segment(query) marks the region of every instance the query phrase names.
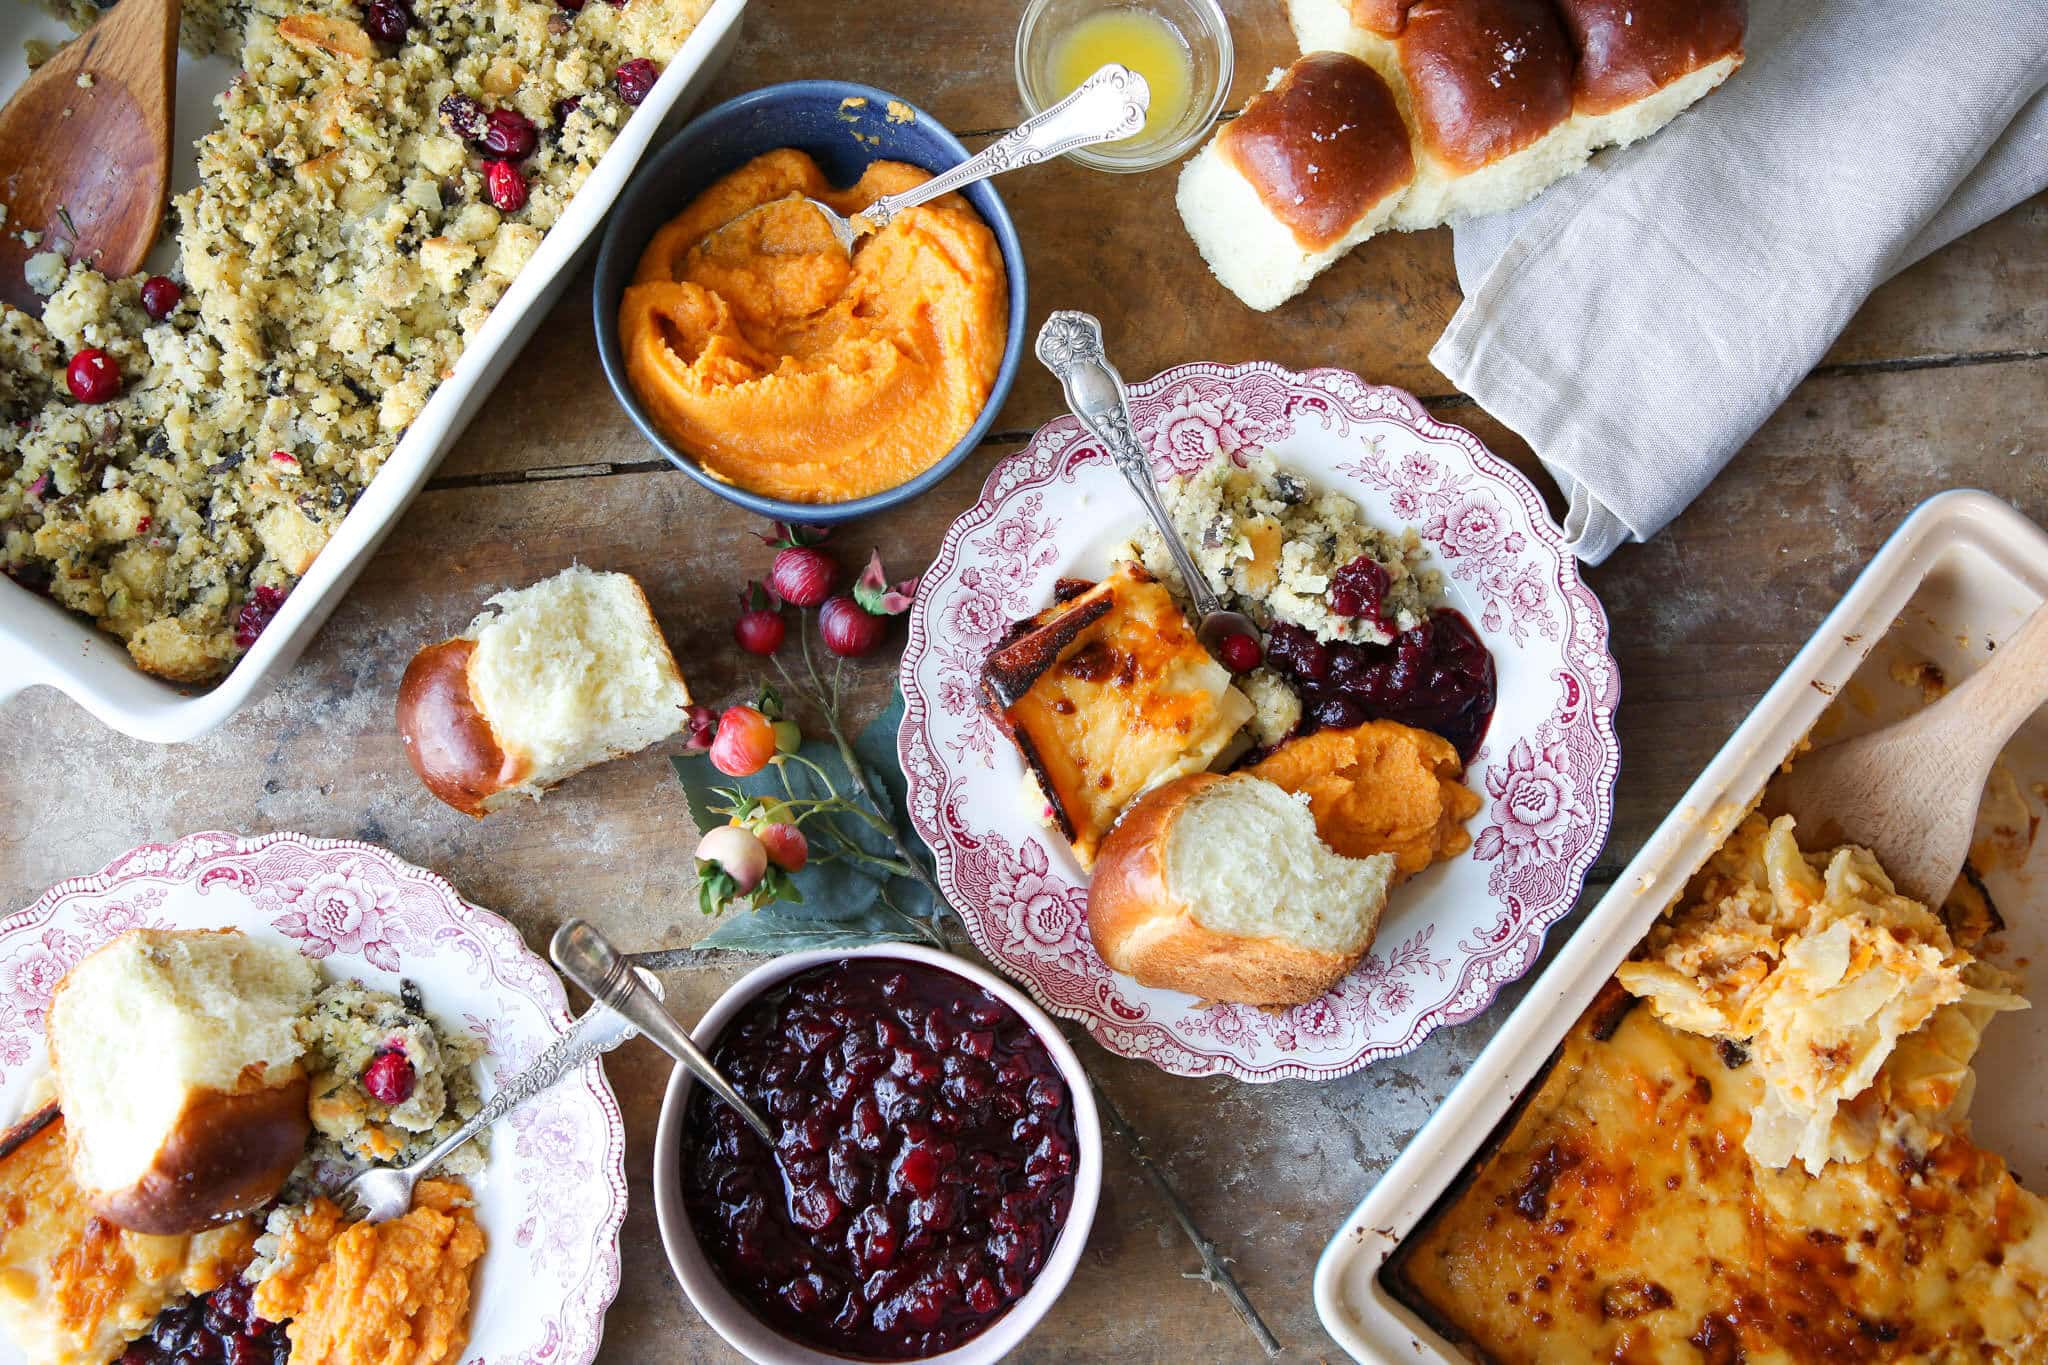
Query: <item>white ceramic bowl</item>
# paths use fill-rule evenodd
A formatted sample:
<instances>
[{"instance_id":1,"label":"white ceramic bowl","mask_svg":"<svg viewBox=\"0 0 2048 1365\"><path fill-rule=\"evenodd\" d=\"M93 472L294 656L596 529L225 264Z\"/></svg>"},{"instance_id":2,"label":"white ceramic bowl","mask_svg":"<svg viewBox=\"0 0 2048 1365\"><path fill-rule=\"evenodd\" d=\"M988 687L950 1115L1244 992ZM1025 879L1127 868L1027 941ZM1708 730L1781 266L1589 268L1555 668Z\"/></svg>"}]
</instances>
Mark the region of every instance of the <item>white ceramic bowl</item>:
<instances>
[{"instance_id":1,"label":"white ceramic bowl","mask_svg":"<svg viewBox=\"0 0 2048 1365\"><path fill-rule=\"evenodd\" d=\"M1020 1343L1062 1293L1087 1242L1101 1187L1102 1147L1099 1121L1088 1078L1054 1022L1019 990L987 970L953 955L920 946L891 944L866 949L802 951L776 958L742 977L702 1016L691 1036L709 1054L726 1024L748 1003L782 981L812 968L864 958L902 959L952 973L987 991L1019 1014L1047 1048L1073 1096L1077 1151L1074 1191L1066 1222L1030 1290L984 1332L952 1351L926 1358L919 1365L994 1365ZM694 1080L681 1065L673 1070L660 1115L654 1161L655 1207L664 1248L682 1288L700 1315L734 1348L761 1365L837 1365L849 1359L798 1344L763 1324L723 1285L701 1249L686 1213L679 1184L683 1118Z\"/></svg>"}]
</instances>

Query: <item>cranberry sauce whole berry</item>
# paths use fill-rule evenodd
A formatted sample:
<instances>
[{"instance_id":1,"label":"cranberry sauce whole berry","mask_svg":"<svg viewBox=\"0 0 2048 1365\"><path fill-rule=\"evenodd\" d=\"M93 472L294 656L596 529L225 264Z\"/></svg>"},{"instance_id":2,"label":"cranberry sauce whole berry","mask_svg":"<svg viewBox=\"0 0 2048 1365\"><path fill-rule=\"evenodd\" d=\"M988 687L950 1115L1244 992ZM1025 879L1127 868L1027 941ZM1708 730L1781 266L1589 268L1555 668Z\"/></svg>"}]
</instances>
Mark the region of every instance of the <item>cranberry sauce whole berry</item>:
<instances>
[{"instance_id":1,"label":"cranberry sauce whole berry","mask_svg":"<svg viewBox=\"0 0 2048 1365\"><path fill-rule=\"evenodd\" d=\"M953 973L905 960L861 959L801 973L742 1009L722 1034L713 1060L782 1134L772 1150L729 1108L697 1088L685 1116L682 1195L693 1227L720 1280L767 1325L805 1346L863 1359L912 1360L951 1350L980 1333L1026 1293L1053 1249L1071 1206L1077 1155L1072 1097L1049 1052L1020 1015Z\"/></svg>"},{"instance_id":2,"label":"cranberry sauce whole berry","mask_svg":"<svg viewBox=\"0 0 2048 1365\"><path fill-rule=\"evenodd\" d=\"M1386 645L1318 641L1310 631L1287 623L1276 624L1269 635L1265 661L1293 686L1303 702L1299 733L1352 727L1373 719L1388 719L1433 732L1450 741L1469 764L1483 739L1496 703L1496 675L1492 657L1467 620L1454 609L1442 608Z\"/></svg>"},{"instance_id":3,"label":"cranberry sauce whole berry","mask_svg":"<svg viewBox=\"0 0 2048 1365\"><path fill-rule=\"evenodd\" d=\"M114 1365L181 1365L185 1362L206 1362L210 1365L284 1365L291 1351L284 1328L256 1316L251 1305L251 1287L237 1278L201 1298L185 1298L163 1309L147 1334L127 1347Z\"/></svg>"}]
</instances>

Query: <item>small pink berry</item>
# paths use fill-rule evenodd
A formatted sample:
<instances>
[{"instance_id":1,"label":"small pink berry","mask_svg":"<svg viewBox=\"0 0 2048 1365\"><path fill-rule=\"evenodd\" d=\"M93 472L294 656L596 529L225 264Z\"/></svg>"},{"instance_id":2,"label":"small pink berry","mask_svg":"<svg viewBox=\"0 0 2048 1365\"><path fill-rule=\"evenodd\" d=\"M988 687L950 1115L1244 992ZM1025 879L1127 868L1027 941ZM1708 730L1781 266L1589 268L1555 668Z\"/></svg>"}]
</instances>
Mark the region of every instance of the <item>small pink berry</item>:
<instances>
[{"instance_id":1,"label":"small pink berry","mask_svg":"<svg viewBox=\"0 0 2048 1365\"><path fill-rule=\"evenodd\" d=\"M117 364L108 352L100 348L87 348L76 353L68 363L66 374L67 384L73 396L81 402L92 404L102 403L115 397L121 389L121 375Z\"/></svg>"},{"instance_id":2,"label":"small pink berry","mask_svg":"<svg viewBox=\"0 0 2048 1365\"><path fill-rule=\"evenodd\" d=\"M745 609L736 619L734 627L735 640L743 650L756 655L771 656L778 650L785 636L786 625L781 615L772 608Z\"/></svg>"},{"instance_id":3,"label":"small pink berry","mask_svg":"<svg viewBox=\"0 0 2048 1365\"><path fill-rule=\"evenodd\" d=\"M850 595L842 594L829 598L820 608L818 621L821 636L826 647L833 654L844 657L860 657L871 653L882 644L886 628L886 619L868 613Z\"/></svg>"},{"instance_id":4,"label":"small pink berry","mask_svg":"<svg viewBox=\"0 0 2048 1365\"><path fill-rule=\"evenodd\" d=\"M790 874L799 871L806 865L808 854L807 840L798 826L792 823L775 823L756 831L757 838L766 850L768 860Z\"/></svg>"},{"instance_id":5,"label":"small pink berry","mask_svg":"<svg viewBox=\"0 0 2048 1365\"><path fill-rule=\"evenodd\" d=\"M416 1082L416 1072L414 1066L401 1050L379 1051L362 1075L363 1088L381 1103L392 1106L403 1104L413 1093Z\"/></svg>"},{"instance_id":6,"label":"small pink berry","mask_svg":"<svg viewBox=\"0 0 2048 1365\"><path fill-rule=\"evenodd\" d=\"M830 595L836 569L831 559L820 550L810 546L796 546L781 550L772 562L767 579L767 586L786 601L800 608L817 607Z\"/></svg>"},{"instance_id":7,"label":"small pink berry","mask_svg":"<svg viewBox=\"0 0 2048 1365\"><path fill-rule=\"evenodd\" d=\"M516 212L526 205L528 194L526 182L516 166L510 160L489 160L484 163L487 194L492 204L504 213Z\"/></svg>"}]
</instances>

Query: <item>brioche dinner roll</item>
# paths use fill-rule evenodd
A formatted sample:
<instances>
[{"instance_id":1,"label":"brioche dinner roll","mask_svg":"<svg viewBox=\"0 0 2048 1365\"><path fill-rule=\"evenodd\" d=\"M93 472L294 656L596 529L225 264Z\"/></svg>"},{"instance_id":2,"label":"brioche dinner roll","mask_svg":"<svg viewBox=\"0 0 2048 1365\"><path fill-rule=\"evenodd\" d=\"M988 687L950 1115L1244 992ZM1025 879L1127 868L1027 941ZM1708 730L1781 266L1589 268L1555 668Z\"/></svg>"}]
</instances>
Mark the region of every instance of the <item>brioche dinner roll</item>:
<instances>
[{"instance_id":1,"label":"brioche dinner roll","mask_svg":"<svg viewBox=\"0 0 2048 1365\"><path fill-rule=\"evenodd\" d=\"M1146 986L1182 991L1209 1000L1275 1006L1302 1003L1322 995L1355 966L1372 941L1396 867L1392 856L1349 859L1333 853L1319 839L1307 804L1269 782L1244 774L1186 776L1155 789L1134 804L1102 845L1088 898L1090 936L1105 962Z\"/></svg>"},{"instance_id":2,"label":"brioche dinner roll","mask_svg":"<svg viewBox=\"0 0 2048 1365\"><path fill-rule=\"evenodd\" d=\"M1221 281L1252 308L1270 309L1380 227L1417 230L1513 209L1583 165L1595 150L1646 138L1726 79L1742 63L1747 0L1287 0L1290 23L1305 56L1188 164L1177 201L1188 231ZM1268 114L1265 143L1256 159L1227 155L1259 104L1312 68L1319 97L1314 120ZM1286 249L1287 228L1319 216L1346 229L1342 236L1300 236ZM1367 65L1383 84L1333 79L1338 53ZM1327 152L1341 131L1349 154L1336 170ZM1388 201L1367 197L1399 183Z\"/></svg>"},{"instance_id":3,"label":"brioche dinner roll","mask_svg":"<svg viewBox=\"0 0 2048 1365\"><path fill-rule=\"evenodd\" d=\"M260 943L235 930L143 930L126 931L76 964L58 984L45 1024L51 1063L69 1138L73 1178L94 1208L116 1226L144 1234L181 1236L258 1208L273 1199L301 1157L310 1134L308 1086L295 1025L319 985L314 965L289 946Z\"/></svg>"},{"instance_id":4,"label":"brioche dinner roll","mask_svg":"<svg viewBox=\"0 0 2048 1365\"><path fill-rule=\"evenodd\" d=\"M1408 132L1385 80L1363 61L1344 53L1324 52L1306 56L1281 73L1188 164L1178 181L1177 204L1191 237L1216 276L1251 307L1269 310L1299 292L1322 270L1386 224L1414 177Z\"/></svg>"},{"instance_id":5,"label":"brioche dinner roll","mask_svg":"<svg viewBox=\"0 0 2048 1365\"><path fill-rule=\"evenodd\" d=\"M492 597L464 635L424 648L412 659L401 682L396 715L399 732L412 767L435 795L458 810L479 817L519 796L534 797L586 767L637 751L678 731L685 722L691 696L638 584L628 575L573 566L549 579Z\"/></svg>"}]
</instances>

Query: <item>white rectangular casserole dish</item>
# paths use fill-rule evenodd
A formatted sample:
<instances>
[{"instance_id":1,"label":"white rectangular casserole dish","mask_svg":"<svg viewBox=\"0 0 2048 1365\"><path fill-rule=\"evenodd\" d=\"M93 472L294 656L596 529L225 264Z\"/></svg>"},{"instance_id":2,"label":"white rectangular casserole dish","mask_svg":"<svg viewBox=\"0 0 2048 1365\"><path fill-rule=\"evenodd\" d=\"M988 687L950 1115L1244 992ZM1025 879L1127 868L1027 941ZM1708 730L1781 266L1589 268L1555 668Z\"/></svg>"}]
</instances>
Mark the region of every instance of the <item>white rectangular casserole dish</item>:
<instances>
[{"instance_id":1,"label":"white rectangular casserole dish","mask_svg":"<svg viewBox=\"0 0 2048 1365\"><path fill-rule=\"evenodd\" d=\"M1359 1361L1463 1361L1467 1358L1395 1298L1379 1277L1387 1258L1459 1178L1607 980L1738 821L1781 762L1811 730L1820 743L1875 727L1921 703L1920 695L1893 677L1894 663L1931 659L1952 682L1962 679L2048 597L2048 534L2006 504L1980 491L1954 491L1930 498L1903 523L1578 929L1451 1093L1333 1237L1317 1266L1313 1293L1323 1325ZM2038 1010L2003 1018L1989 1029L1975 1065L1980 1078L1972 1123L1983 1144L2006 1157L2020 1181L2038 1190L2048 1183L2048 1097L2038 1086L1990 1083L1990 1078L2038 1075L2048 1066L2048 1027ZM2048 840L2036 840L2023 865L1989 871L1984 879L2007 921L2005 965L2048 962L2048 915L2028 914L2029 891L2048 870ZM2024 727L2000 760L2035 816L2048 785L2048 712ZM2041 1002L2043 981L2036 970L2028 992Z\"/></svg>"},{"instance_id":2,"label":"white rectangular casserole dish","mask_svg":"<svg viewBox=\"0 0 2048 1365\"><path fill-rule=\"evenodd\" d=\"M111 727L153 742L180 742L211 732L289 669L567 285L581 254L649 145L700 98L735 45L746 0L715 0L496 307L447 380L443 381L264 633L221 682L202 692L147 676L133 665L121 643L83 618L10 581L0 579L0 704L31 685L55 686ZM235 63L220 56L199 59L180 53L173 155L174 192L188 188L196 179L194 143L214 122L213 98L234 77ZM18 0L0 7L0 101L26 78L25 40L69 37L60 22Z\"/></svg>"}]
</instances>

